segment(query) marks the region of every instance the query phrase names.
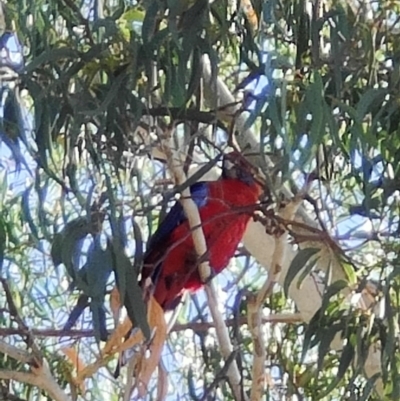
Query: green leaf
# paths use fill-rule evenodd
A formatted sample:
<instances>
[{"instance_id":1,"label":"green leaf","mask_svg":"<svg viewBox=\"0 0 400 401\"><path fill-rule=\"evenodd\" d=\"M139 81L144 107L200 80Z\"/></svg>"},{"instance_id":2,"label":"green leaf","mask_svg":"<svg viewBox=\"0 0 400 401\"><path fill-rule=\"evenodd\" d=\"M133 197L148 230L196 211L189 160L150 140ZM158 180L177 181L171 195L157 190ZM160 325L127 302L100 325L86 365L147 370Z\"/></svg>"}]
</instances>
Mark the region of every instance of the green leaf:
<instances>
[{"instance_id":1,"label":"green leaf","mask_svg":"<svg viewBox=\"0 0 400 401\"><path fill-rule=\"evenodd\" d=\"M345 345L345 346L342 351L342 354L340 360L337 376L338 381L342 379L354 358L355 354L354 346L352 345L350 341Z\"/></svg>"},{"instance_id":2,"label":"green leaf","mask_svg":"<svg viewBox=\"0 0 400 401\"><path fill-rule=\"evenodd\" d=\"M130 23L135 22L143 22L145 18L145 14L143 10L140 10L135 7L125 12L120 18L121 20L125 20Z\"/></svg>"},{"instance_id":3,"label":"green leaf","mask_svg":"<svg viewBox=\"0 0 400 401\"><path fill-rule=\"evenodd\" d=\"M343 349L339 364L337 375L333 379L326 389L318 395L318 399L321 399L327 396L331 391L335 389L343 378L346 372L350 365L353 360L355 353L353 345L349 341Z\"/></svg>"},{"instance_id":4,"label":"green leaf","mask_svg":"<svg viewBox=\"0 0 400 401\"><path fill-rule=\"evenodd\" d=\"M142 330L143 334L147 340L150 338L150 329L147 320L147 316L146 307L143 298L142 291L138 283L138 279L137 274L129 259L125 253L122 244L118 239L114 238L113 240L114 262L114 268L116 275L116 279L121 298L121 302L125 305L128 315L133 325L137 326Z\"/></svg>"},{"instance_id":5,"label":"green leaf","mask_svg":"<svg viewBox=\"0 0 400 401\"><path fill-rule=\"evenodd\" d=\"M307 276L311 273L315 266L315 262L317 262L313 259L307 262L304 267L301 271L298 278L297 283L296 285L299 290L300 288L302 283Z\"/></svg>"},{"instance_id":6,"label":"green leaf","mask_svg":"<svg viewBox=\"0 0 400 401\"><path fill-rule=\"evenodd\" d=\"M313 256L321 250L317 248L306 248L304 249L300 249L292 261L285 278L283 287L286 298L288 296L288 292L290 285L299 272L304 268L306 264L311 258Z\"/></svg>"},{"instance_id":7,"label":"green leaf","mask_svg":"<svg viewBox=\"0 0 400 401\"><path fill-rule=\"evenodd\" d=\"M390 396L392 400L399 400L400 396L400 375L398 370L397 369L391 374L393 374L393 379L392 377L393 383L393 388L391 393ZM397 368L398 368L398 362L397 364Z\"/></svg>"},{"instance_id":8,"label":"green leaf","mask_svg":"<svg viewBox=\"0 0 400 401\"><path fill-rule=\"evenodd\" d=\"M316 71L314 71L314 82L311 86L308 97L308 101L310 104L310 110L312 113L312 118L310 134L311 144L318 145L321 141L324 134L324 120L323 105L324 101L323 96L323 87L322 80L320 74Z\"/></svg>"},{"instance_id":9,"label":"green leaf","mask_svg":"<svg viewBox=\"0 0 400 401\"><path fill-rule=\"evenodd\" d=\"M198 90L200 83L200 82L202 75L202 71L201 54L198 48L196 47L193 52L192 63L191 61L192 68L191 75L186 95L186 99L185 103L187 103L190 99L193 94Z\"/></svg>"},{"instance_id":10,"label":"green leaf","mask_svg":"<svg viewBox=\"0 0 400 401\"><path fill-rule=\"evenodd\" d=\"M36 226L33 220L30 208L29 199L30 194L33 187L29 187L28 189L24 191L21 197L21 206L24 220L28 225L31 232L33 236L36 240L39 240L39 234Z\"/></svg>"},{"instance_id":11,"label":"green leaf","mask_svg":"<svg viewBox=\"0 0 400 401\"><path fill-rule=\"evenodd\" d=\"M113 269L113 262L111 244L108 242L106 249L102 249L100 242L100 235L97 235L88 253L85 269L80 269L78 276L81 280L76 282L78 287L89 297L102 301L104 297L105 293L106 284ZM86 285L82 286L82 281Z\"/></svg>"},{"instance_id":12,"label":"green leaf","mask_svg":"<svg viewBox=\"0 0 400 401\"><path fill-rule=\"evenodd\" d=\"M303 348L302 350L301 361L304 362L305 357L307 353L311 346L311 341L312 339L316 334L320 327L322 314L320 309L318 309L308 324L304 335Z\"/></svg>"},{"instance_id":13,"label":"green leaf","mask_svg":"<svg viewBox=\"0 0 400 401\"><path fill-rule=\"evenodd\" d=\"M323 370L323 362L325 357L331 350L331 344L335 336L341 329L341 327L337 325L334 325L326 329L325 329L319 333L319 340L318 355L317 368L318 372Z\"/></svg>"},{"instance_id":14,"label":"green leaf","mask_svg":"<svg viewBox=\"0 0 400 401\"><path fill-rule=\"evenodd\" d=\"M62 257L63 237L63 233L56 233L54 237L51 249L51 257L53 262L56 267L62 263Z\"/></svg>"},{"instance_id":15,"label":"green leaf","mask_svg":"<svg viewBox=\"0 0 400 401\"><path fill-rule=\"evenodd\" d=\"M372 105L381 104L385 97L388 92L387 88L369 88L362 96L357 104L356 110L356 114L359 122L362 121Z\"/></svg>"},{"instance_id":16,"label":"green leaf","mask_svg":"<svg viewBox=\"0 0 400 401\"><path fill-rule=\"evenodd\" d=\"M30 73L43 64L48 63L55 63L61 60L66 59L73 59L75 60L79 58L79 53L74 49L67 47L59 47L61 48L56 48L48 50L44 52L40 55L34 58L34 60L27 65L26 69L26 73Z\"/></svg>"},{"instance_id":17,"label":"green leaf","mask_svg":"<svg viewBox=\"0 0 400 401\"><path fill-rule=\"evenodd\" d=\"M277 103L277 99L273 97L272 96L269 102L268 101L267 115L271 120L276 132L280 136L282 132L282 125L280 120L280 116L278 110Z\"/></svg>"},{"instance_id":18,"label":"green leaf","mask_svg":"<svg viewBox=\"0 0 400 401\"><path fill-rule=\"evenodd\" d=\"M118 32L118 28L114 19L108 17L106 18L100 19L96 19L92 27L93 32L98 32L100 28L104 28L105 33L105 37L111 37L115 36Z\"/></svg>"},{"instance_id":19,"label":"green leaf","mask_svg":"<svg viewBox=\"0 0 400 401\"><path fill-rule=\"evenodd\" d=\"M141 269L143 262L143 241L141 231L139 226L133 218L132 221L134 238L135 240L135 250L134 261L134 265L133 267L137 275L141 270Z\"/></svg>"},{"instance_id":20,"label":"green leaf","mask_svg":"<svg viewBox=\"0 0 400 401\"><path fill-rule=\"evenodd\" d=\"M1 217L0 222L0 272L1 274L2 270L4 259L5 252L7 244L7 228L6 223L3 218L4 217Z\"/></svg>"},{"instance_id":21,"label":"green leaf","mask_svg":"<svg viewBox=\"0 0 400 401\"><path fill-rule=\"evenodd\" d=\"M9 187L8 182L8 174L7 170L4 170L0 172L0 204L3 205L6 203L6 195Z\"/></svg>"},{"instance_id":22,"label":"green leaf","mask_svg":"<svg viewBox=\"0 0 400 401\"><path fill-rule=\"evenodd\" d=\"M342 266L346 275L346 277L348 281L348 285L353 285L357 283L357 276L353 265L350 263L346 261L345 260L342 264Z\"/></svg>"},{"instance_id":23,"label":"green leaf","mask_svg":"<svg viewBox=\"0 0 400 401\"><path fill-rule=\"evenodd\" d=\"M60 233L56 234L53 241L51 251L51 256L54 264L57 266L61 263L63 263L72 279L75 280L77 266L74 265L73 260L76 255L76 247L79 242L90 233L90 226L86 217L80 217L69 222Z\"/></svg>"},{"instance_id":24,"label":"green leaf","mask_svg":"<svg viewBox=\"0 0 400 401\"><path fill-rule=\"evenodd\" d=\"M142 26L142 38L144 45L150 42L153 35L154 35L156 26L158 11L159 13L159 4L157 0L151 0L151 1L146 11Z\"/></svg>"},{"instance_id":25,"label":"green leaf","mask_svg":"<svg viewBox=\"0 0 400 401\"><path fill-rule=\"evenodd\" d=\"M364 389L362 395L357 401L366 401L370 400L370 396L372 393L375 387L375 385L380 376L380 373L377 373L368 379L364 387Z\"/></svg>"},{"instance_id":26,"label":"green leaf","mask_svg":"<svg viewBox=\"0 0 400 401\"><path fill-rule=\"evenodd\" d=\"M331 296L332 297L341 291L349 285L347 281L343 280L337 280L328 287L323 296L321 308L322 311L325 311L330 301Z\"/></svg>"},{"instance_id":27,"label":"green leaf","mask_svg":"<svg viewBox=\"0 0 400 401\"><path fill-rule=\"evenodd\" d=\"M88 110L88 109L80 111L80 113L89 116L96 116L102 114L106 111L109 106L114 107L115 100L120 93L120 89L127 75L126 71L124 71L115 79L113 80L109 90L107 94L99 107L93 110Z\"/></svg>"}]
</instances>

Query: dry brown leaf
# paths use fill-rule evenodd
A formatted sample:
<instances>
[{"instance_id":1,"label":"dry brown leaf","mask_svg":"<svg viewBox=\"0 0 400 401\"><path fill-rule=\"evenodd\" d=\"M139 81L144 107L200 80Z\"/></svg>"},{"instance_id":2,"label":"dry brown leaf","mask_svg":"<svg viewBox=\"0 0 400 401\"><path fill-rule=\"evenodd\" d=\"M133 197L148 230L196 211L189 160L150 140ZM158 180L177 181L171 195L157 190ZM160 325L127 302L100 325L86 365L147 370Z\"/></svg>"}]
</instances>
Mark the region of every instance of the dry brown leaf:
<instances>
[{"instance_id":1,"label":"dry brown leaf","mask_svg":"<svg viewBox=\"0 0 400 401\"><path fill-rule=\"evenodd\" d=\"M115 324L118 322L121 307L120 296L119 292L116 286L112 289L110 296L110 306Z\"/></svg>"},{"instance_id":2,"label":"dry brown leaf","mask_svg":"<svg viewBox=\"0 0 400 401\"><path fill-rule=\"evenodd\" d=\"M112 354L118 351L119 346L121 346L122 342L129 331L132 327L132 323L127 316L124 321L117 326L106 343L101 353L104 355Z\"/></svg>"},{"instance_id":3,"label":"dry brown leaf","mask_svg":"<svg viewBox=\"0 0 400 401\"><path fill-rule=\"evenodd\" d=\"M157 396L156 401L163 401L166 399L168 391L168 374L160 360L160 363L158 364L158 368L157 389Z\"/></svg>"},{"instance_id":4,"label":"dry brown leaf","mask_svg":"<svg viewBox=\"0 0 400 401\"><path fill-rule=\"evenodd\" d=\"M253 31L257 30L258 24L258 18L253 6L251 0L241 0L241 7Z\"/></svg>"},{"instance_id":5,"label":"dry brown leaf","mask_svg":"<svg viewBox=\"0 0 400 401\"><path fill-rule=\"evenodd\" d=\"M122 352L136 345L144 342L144 337L141 331L137 331L122 343L118 345L114 350L113 348L113 353L118 352Z\"/></svg>"},{"instance_id":6,"label":"dry brown leaf","mask_svg":"<svg viewBox=\"0 0 400 401\"><path fill-rule=\"evenodd\" d=\"M147 394L147 387L150 379L154 371L159 364L163 348L167 335L167 325L165 321L164 312L160 305L159 305L152 296L148 303L148 318L149 324L152 329L154 334L150 345L148 349L150 356L143 359L137 378L139 396L142 397Z\"/></svg>"},{"instance_id":7,"label":"dry brown leaf","mask_svg":"<svg viewBox=\"0 0 400 401\"><path fill-rule=\"evenodd\" d=\"M150 328L153 330L154 334L152 341L149 347L150 357L145 359L144 354L148 354L143 346L135 370L135 377L136 377L141 389L145 389L160 359L163 347L167 334L167 327L164 316L164 312L157 302L151 297L148 304L148 319ZM115 353L122 352L138 344L144 344L144 337L141 331L138 330L126 340L125 339L132 327L130 319L127 316L124 321L118 325L103 348L99 357L92 363L79 370L77 376L74 380L78 385L82 385L83 381L94 374L98 369L107 364Z\"/></svg>"},{"instance_id":8,"label":"dry brown leaf","mask_svg":"<svg viewBox=\"0 0 400 401\"><path fill-rule=\"evenodd\" d=\"M88 365L77 375L76 380L75 378L76 383L80 385L85 379L90 377L94 375L100 368L107 365L107 363L113 358L110 356L100 356L92 363Z\"/></svg>"},{"instance_id":9,"label":"dry brown leaf","mask_svg":"<svg viewBox=\"0 0 400 401\"><path fill-rule=\"evenodd\" d=\"M78 353L75 348L69 347L65 347L61 349L61 350L73 366L75 370L77 375L79 375L85 369L85 365L79 356ZM75 378L71 376L72 383L77 387L79 388L82 393L86 392L85 391L85 387L84 383L79 381Z\"/></svg>"},{"instance_id":10,"label":"dry brown leaf","mask_svg":"<svg viewBox=\"0 0 400 401\"><path fill-rule=\"evenodd\" d=\"M122 342L132 326L129 318L126 318L123 323L119 324L112 334L101 352L101 355L92 363L88 365L78 373L76 378L76 382L80 384L87 378L92 376L98 369L107 364L115 353L120 352L120 348L125 345L125 342Z\"/></svg>"},{"instance_id":11,"label":"dry brown leaf","mask_svg":"<svg viewBox=\"0 0 400 401\"><path fill-rule=\"evenodd\" d=\"M81 372L85 367L85 366L83 362L80 358L75 348L69 347L65 347L60 350L67 356L67 359L71 362L77 373Z\"/></svg>"}]
</instances>

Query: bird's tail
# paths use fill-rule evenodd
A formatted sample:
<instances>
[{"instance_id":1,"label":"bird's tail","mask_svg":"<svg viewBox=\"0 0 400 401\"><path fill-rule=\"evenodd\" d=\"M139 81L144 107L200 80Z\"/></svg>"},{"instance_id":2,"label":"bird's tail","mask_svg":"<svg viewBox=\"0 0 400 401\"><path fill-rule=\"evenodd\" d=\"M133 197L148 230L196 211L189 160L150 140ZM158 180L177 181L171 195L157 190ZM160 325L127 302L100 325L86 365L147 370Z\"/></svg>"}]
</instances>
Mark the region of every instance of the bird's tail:
<instances>
[{"instance_id":1,"label":"bird's tail","mask_svg":"<svg viewBox=\"0 0 400 401\"><path fill-rule=\"evenodd\" d=\"M93 299L89 303L89 298L87 295L83 294L79 296L76 306L73 309L65 325L64 326L63 330L71 330L73 326L74 326L86 307L90 305L93 321L93 326L95 334L97 340L106 341L108 337L108 332L106 326L106 316L103 304L102 302L99 302Z\"/></svg>"},{"instance_id":2,"label":"bird's tail","mask_svg":"<svg viewBox=\"0 0 400 401\"><path fill-rule=\"evenodd\" d=\"M107 341L108 336L108 332L106 326L106 316L104 307L103 302L95 301L97 300L92 299L90 304L90 308L92 313L94 333L97 341L101 340L102 341Z\"/></svg>"},{"instance_id":3,"label":"bird's tail","mask_svg":"<svg viewBox=\"0 0 400 401\"><path fill-rule=\"evenodd\" d=\"M65 325L64 324L63 330L71 330L72 328L76 323L79 318L82 314L84 310L89 304L89 297L83 294L79 296L76 306L73 309Z\"/></svg>"}]
</instances>

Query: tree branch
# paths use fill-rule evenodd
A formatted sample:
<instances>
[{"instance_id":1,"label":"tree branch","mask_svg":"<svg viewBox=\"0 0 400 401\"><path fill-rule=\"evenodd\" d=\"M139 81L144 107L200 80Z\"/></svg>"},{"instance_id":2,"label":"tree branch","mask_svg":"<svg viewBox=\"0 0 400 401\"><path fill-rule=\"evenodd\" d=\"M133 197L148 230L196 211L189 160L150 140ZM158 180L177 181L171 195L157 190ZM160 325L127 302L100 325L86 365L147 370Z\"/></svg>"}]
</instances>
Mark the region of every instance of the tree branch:
<instances>
[{"instance_id":1,"label":"tree branch","mask_svg":"<svg viewBox=\"0 0 400 401\"><path fill-rule=\"evenodd\" d=\"M33 373L16 371L6 370L0 369L0 379L8 380L12 380L28 384L39 387L39 380L38 376L34 375Z\"/></svg>"},{"instance_id":2,"label":"tree branch","mask_svg":"<svg viewBox=\"0 0 400 401\"><path fill-rule=\"evenodd\" d=\"M27 351L22 350L12 345L5 343L4 341L0 341L0 353L3 353L20 362L25 363L32 365L35 361L35 359L33 355L32 355Z\"/></svg>"},{"instance_id":3,"label":"tree branch","mask_svg":"<svg viewBox=\"0 0 400 401\"><path fill-rule=\"evenodd\" d=\"M197 207L191 197L190 188L185 188L182 192L181 203L187 217L191 231L196 252L199 258L207 254L207 247L201 223L200 215ZM222 315L218 308L218 303L213 283L211 282L205 285L205 289L211 314L215 323L216 332L221 352L225 361L228 361L233 351L233 347L230 341L229 334ZM162 142L162 149L166 155L168 165L177 185L183 185L186 181L186 176L183 170L183 164L178 156L177 152L173 151L170 145L172 137L172 132L168 132L167 137ZM241 376L235 360L228 367L227 375L236 400L242 400L241 381ZM211 270L208 261L201 261L199 268L199 272L200 276L205 283L211 275Z\"/></svg>"},{"instance_id":4,"label":"tree branch","mask_svg":"<svg viewBox=\"0 0 400 401\"><path fill-rule=\"evenodd\" d=\"M47 366L36 369L34 373L6 370L0 370L0 379L9 380L14 380L23 383L29 384L40 388L48 393L53 400L58 401L70 401L69 397L62 390L55 381L49 370Z\"/></svg>"},{"instance_id":5,"label":"tree branch","mask_svg":"<svg viewBox=\"0 0 400 401\"><path fill-rule=\"evenodd\" d=\"M253 341L253 359L252 378L251 401L257 401L261 399L264 392L265 382L265 374L264 369L266 356L265 347L266 342L261 328L262 320L262 306L266 298L271 292L281 273L286 249L290 247L288 237L289 233L287 229L280 235L275 238L275 246L273 251L271 268L266 281L256 297L249 299L248 310L248 316L249 326ZM293 220L295 214L301 202L302 198L300 195L292 201L280 211L280 215L283 220Z\"/></svg>"}]
</instances>

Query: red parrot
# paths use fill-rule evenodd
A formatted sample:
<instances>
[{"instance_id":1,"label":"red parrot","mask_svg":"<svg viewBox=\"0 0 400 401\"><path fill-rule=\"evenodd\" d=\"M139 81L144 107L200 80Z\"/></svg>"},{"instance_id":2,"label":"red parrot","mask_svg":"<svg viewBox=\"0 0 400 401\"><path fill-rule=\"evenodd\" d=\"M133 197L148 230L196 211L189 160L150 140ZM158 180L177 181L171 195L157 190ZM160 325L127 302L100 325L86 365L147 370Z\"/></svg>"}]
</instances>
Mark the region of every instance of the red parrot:
<instances>
[{"instance_id":1,"label":"red parrot","mask_svg":"<svg viewBox=\"0 0 400 401\"><path fill-rule=\"evenodd\" d=\"M261 193L261 187L254 179L244 159L239 153L234 152L225 156L222 176L217 181L199 182L190 187L191 195L198 208L207 247L207 258L213 273L218 274L227 266L244 234L248 222L251 217ZM153 286L153 295L164 310L170 310L176 307L185 291L195 291L204 286L198 271L198 261L188 221L179 200L171 209L149 241L147 251L144 257L144 261L141 280L142 287L147 286L146 281L150 276Z\"/></svg>"},{"instance_id":2,"label":"red parrot","mask_svg":"<svg viewBox=\"0 0 400 401\"><path fill-rule=\"evenodd\" d=\"M202 255L207 258L214 274L218 274L227 266L244 234L247 224L255 209L262 190L261 186L255 181L250 171L250 167L240 154L235 151L224 156L222 175L218 181L198 182L190 187L191 197L198 207L207 247L207 255ZM150 287L155 299L165 311L173 309L178 305L185 291L195 291L201 288L203 284L198 271L199 259L196 253L189 224L179 200L173 206L149 241L144 258L141 280L141 284L145 294ZM120 361L113 376L118 377L122 361ZM150 278L151 284L147 285Z\"/></svg>"}]
</instances>

